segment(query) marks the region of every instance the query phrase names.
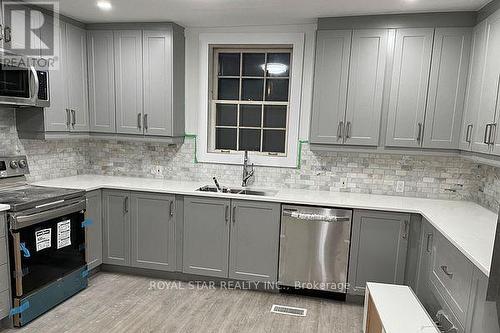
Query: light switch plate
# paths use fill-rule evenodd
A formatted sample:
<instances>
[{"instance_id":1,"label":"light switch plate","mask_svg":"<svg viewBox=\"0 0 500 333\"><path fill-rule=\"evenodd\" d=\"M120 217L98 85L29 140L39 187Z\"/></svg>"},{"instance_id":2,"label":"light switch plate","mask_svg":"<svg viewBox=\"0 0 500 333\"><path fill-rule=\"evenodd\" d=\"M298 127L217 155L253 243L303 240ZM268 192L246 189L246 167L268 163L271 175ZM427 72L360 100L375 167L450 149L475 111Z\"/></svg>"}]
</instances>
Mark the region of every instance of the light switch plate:
<instances>
[{"instance_id":1,"label":"light switch plate","mask_svg":"<svg viewBox=\"0 0 500 333\"><path fill-rule=\"evenodd\" d=\"M404 191L404 185L405 185L404 181L397 181L396 186L396 192L399 193L403 193Z\"/></svg>"}]
</instances>

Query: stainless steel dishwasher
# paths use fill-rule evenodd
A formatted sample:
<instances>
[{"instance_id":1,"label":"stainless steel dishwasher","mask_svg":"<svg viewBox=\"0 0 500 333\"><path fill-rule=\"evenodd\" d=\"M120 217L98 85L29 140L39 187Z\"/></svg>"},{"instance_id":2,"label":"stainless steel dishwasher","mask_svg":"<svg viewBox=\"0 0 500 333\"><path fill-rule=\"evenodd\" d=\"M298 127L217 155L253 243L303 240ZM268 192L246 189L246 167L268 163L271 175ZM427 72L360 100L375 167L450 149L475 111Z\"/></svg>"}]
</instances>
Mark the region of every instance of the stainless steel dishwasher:
<instances>
[{"instance_id":1,"label":"stainless steel dishwasher","mask_svg":"<svg viewBox=\"0 0 500 333\"><path fill-rule=\"evenodd\" d=\"M288 286L304 289L310 289L346 293L352 216L352 210L335 209L301 206L282 206L282 212L279 269L279 285Z\"/></svg>"}]
</instances>

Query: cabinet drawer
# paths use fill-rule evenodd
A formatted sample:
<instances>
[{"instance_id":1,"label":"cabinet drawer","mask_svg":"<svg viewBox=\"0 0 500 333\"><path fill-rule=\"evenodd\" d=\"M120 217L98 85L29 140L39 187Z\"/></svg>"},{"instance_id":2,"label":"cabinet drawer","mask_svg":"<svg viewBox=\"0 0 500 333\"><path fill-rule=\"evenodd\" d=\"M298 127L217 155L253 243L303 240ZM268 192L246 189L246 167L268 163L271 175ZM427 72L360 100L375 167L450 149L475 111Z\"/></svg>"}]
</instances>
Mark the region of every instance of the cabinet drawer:
<instances>
[{"instance_id":1,"label":"cabinet drawer","mask_svg":"<svg viewBox=\"0 0 500 333\"><path fill-rule=\"evenodd\" d=\"M7 263L7 253L6 238L4 237L0 237L0 265Z\"/></svg>"},{"instance_id":2,"label":"cabinet drawer","mask_svg":"<svg viewBox=\"0 0 500 333\"><path fill-rule=\"evenodd\" d=\"M442 235L438 234L435 237L435 242L433 248L433 253L431 279L433 285L463 325L466 319L471 289L473 271L474 265L464 256L447 240Z\"/></svg>"},{"instance_id":3,"label":"cabinet drawer","mask_svg":"<svg viewBox=\"0 0 500 333\"><path fill-rule=\"evenodd\" d=\"M8 265L6 264L4 264L0 266L0 292L2 292L9 289L9 272Z\"/></svg>"},{"instance_id":4,"label":"cabinet drawer","mask_svg":"<svg viewBox=\"0 0 500 333\"><path fill-rule=\"evenodd\" d=\"M8 316L10 311L10 295L9 290L5 290L7 291L0 292L0 319L4 319L3 318Z\"/></svg>"}]
</instances>

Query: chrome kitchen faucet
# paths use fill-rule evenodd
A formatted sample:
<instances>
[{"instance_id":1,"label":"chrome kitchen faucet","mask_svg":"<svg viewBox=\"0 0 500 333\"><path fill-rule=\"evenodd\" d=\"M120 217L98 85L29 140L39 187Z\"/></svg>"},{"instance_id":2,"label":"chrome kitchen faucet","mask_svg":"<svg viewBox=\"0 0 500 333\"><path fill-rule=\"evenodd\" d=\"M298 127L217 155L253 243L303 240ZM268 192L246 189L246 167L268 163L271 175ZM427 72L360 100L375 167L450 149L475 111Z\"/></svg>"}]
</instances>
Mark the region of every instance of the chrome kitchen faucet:
<instances>
[{"instance_id":1,"label":"chrome kitchen faucet","mask_svg":"<svg viewBox=\"0 0 500 333\"><path fill-rule=\"evenodd\" d=\"M245 151L244 154L243 174L242 177L242 187L246 187L248 185L248 181L254 176L254 164L252 163L249 169L248 158L248 151Z\"/></svg>"}]
</instances>

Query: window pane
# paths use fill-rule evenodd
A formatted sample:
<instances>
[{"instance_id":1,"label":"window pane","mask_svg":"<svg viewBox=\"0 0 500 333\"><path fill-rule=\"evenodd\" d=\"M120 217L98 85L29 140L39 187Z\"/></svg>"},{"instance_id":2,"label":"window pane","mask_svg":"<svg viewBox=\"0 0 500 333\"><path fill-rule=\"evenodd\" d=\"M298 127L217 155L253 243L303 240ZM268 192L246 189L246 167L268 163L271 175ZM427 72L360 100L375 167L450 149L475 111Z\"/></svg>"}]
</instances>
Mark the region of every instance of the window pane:
<instances>
[{"instance_id":1,"label":"window pane","mask_svg":"<svg viewBox=\"0 0 500 333\"><path fill-rule=\"evenodd\" d=\"M265 53L243 53L243 76L260 76L258 77L264 76L265 57Z\"/></svg>"},{"instance_id":2,"label":"window pane","mask_svg":"<svg viewBox=\"0 0 500 333\"><path fill-rule=\"evenodd\" d=\"M264 127L279 128L286 128L287 106L281 105L265 105L264 108Z\"/></svg>"},{"instance_id":3,"label":"window pane","mask_svg":"<svg viewBox=\"0 0 500 333\"><path fill-rule=\"evenodd\" d=\"M262 101L263 99L263 90L264 80L262 79L243 79L242 84L242 100L258 101Z\"/></svg>"},{"instance_id":4,"label":"window pane","mask_svg":"<svg viewBox=\"0 0 500 333\"><path fill-rule=\"evenodd\" d=\"M217 104L216 107L216 126L237 126L237 105L233 104Z\"/></svg>"},{"instance_id":5,"label":"window pane","mask_svg":"<svg viewBox=\"0 0 500 333\"><path fill-rule=\"evenodd\" d=\"M268 79L266 86L266 101L288 101L288 87L289 79Z\"/></svg>"},{"instance_id":6,"label":"window pane","mask_svg":"<svg viewBox=\"0 0 500 333\"><path fill-rule=\"evenodd\" d=\"M248 129L240 129L239 144L239 150L241 151L245 150L252 151L260 151L260 140L261 132L260 130Z\"/></svg>"},{"instance_id":7,"label":"window pane","mask_svg":"<svg viewBox=\"0 0 500 333\"><path fill-rule=\"evenodd\" d=\"M260 105L241 105L240 108L240 123L239 121L240 126L247 127L261 127L261 118L262 106Z\"/></svg>"},{"instance_id":8,"label":"window pane","mask_svg":"<svg viewBox=\"0 0 500 333\"><path fill-rule=\"evenodd\" d=\"M218 99L221 100L238 100L239 98L239 79L218 79Z\"/></svg>"},{"instance_id":9,"label":"window pane","mask_svg":"<svg viewBox=\"0 0 500 333\"><path fill-rule=\"evenodd\" d=\"M240 70L240 53L219 53L219 76L239 76Z\"/></svg>"},{"instance_id":10,"label":"window pane","mask_svg":"<svg viewBox=\"0 0 500 333\"><path fill-rule=\"evenodd\" d=\"M285 153L285 137L286 131L282 130L264 130L263 139L263 151L266 152Z\"/></svg>"},{"instance_id":11,"label":"window pane","mask_svg":"<svg viewBox=\"0 0 500 333\"><path fill-rule=\"evenodd\" d=\"M269 53L268 56L267 65L266 70L267 68L267 76L276 77L289 77L290 57L290 53Z\"/></svg>"},{"instance_id":12,"label":"window pane","mask_svg":"<svg viewBox=\"0 0 500 333\"><path fill-rule=\"evenodd\" d=\"M232 150L236 150L237 136L237 129L227 128L217 128L216 131L216 139L215 148L217 149Z\"/></svg>"}]
</instances>

